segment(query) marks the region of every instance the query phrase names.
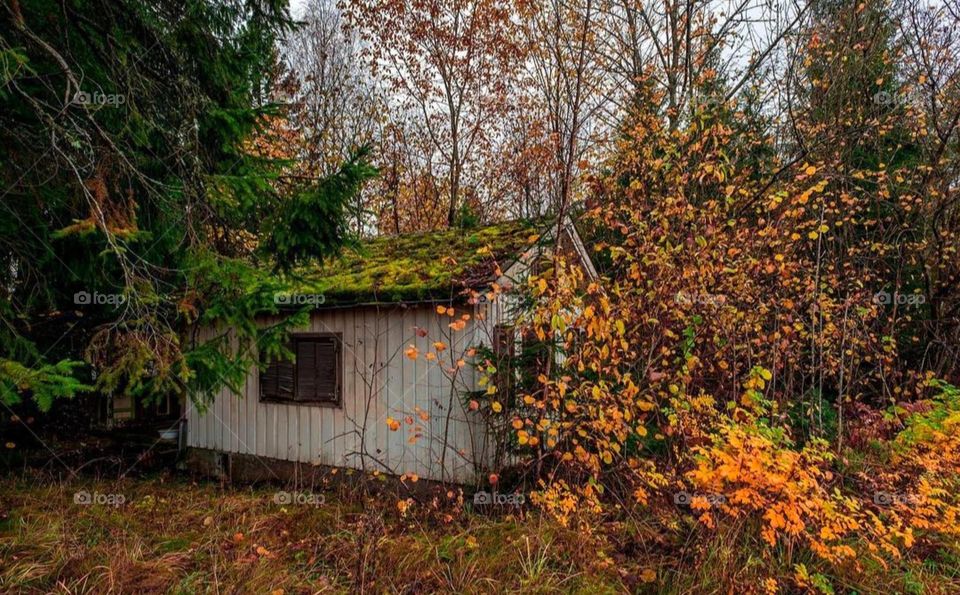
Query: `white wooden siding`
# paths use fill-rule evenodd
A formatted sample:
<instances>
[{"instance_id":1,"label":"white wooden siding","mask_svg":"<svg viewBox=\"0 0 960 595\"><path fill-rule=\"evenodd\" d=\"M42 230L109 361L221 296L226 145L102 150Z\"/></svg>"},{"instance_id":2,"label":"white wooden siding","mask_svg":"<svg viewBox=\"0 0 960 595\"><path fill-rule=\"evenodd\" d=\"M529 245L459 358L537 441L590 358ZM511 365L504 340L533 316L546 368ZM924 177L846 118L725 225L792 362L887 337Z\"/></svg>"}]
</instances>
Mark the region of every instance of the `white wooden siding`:
<instances>
[{"instance_id":1,"label":"white wooden siding","mask_svg":"<svg viewBox=\"0 0 960 595\"><path fill-rule=\"evenodd\" d=\"M424 304L407 307L392 306L331 309L314 312L305 331L342 333L343 375L341 407L271 403L260 402L258 370L250 369L240 395L225 388L202 414L192 403L187 409L188 446L280 459L398 474L415 473L421 478L473 483L490 453L480 417L463 407L463 391L476 388L472 366L463 367L451 399L450 380L443 368L453 368L459 355L479 343L490 345L491 330L500 315L500 307L478 306L469 309L455 305L457 319L463 312L472 314L466 329L454 333L448 326L452 319L437 314L434 305ZM439 355L441 362L425 360L424 355L438 339L450 347ZM421 355L413 361L404 354L410 344L416 345ZM402 423L398 431L390 431L386 422L389 416ZM416 328L426 329L427 337L417 337ZM476 323L477 312L485 312L484 321ZM416 427L420 430L420 438L410 440ZM443 438L449 412L449 424L446 443ZM430 417L425 421L418 415L418 408ZM276 321L265 318L264 325Z\"/></svg>"}]
</instances>

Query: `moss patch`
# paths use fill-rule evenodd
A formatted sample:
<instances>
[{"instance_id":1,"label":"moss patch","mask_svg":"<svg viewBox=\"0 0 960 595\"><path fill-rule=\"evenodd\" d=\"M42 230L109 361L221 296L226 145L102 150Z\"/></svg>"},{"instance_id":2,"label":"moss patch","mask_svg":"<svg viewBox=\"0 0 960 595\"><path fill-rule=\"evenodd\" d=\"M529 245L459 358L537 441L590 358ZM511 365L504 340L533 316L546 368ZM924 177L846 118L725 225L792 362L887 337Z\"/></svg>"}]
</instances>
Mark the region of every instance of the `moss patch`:
<instances>
[{"instance_id":1,"label":"moss patch","mask_svg":"<svg viewBox=\"0 0 960 595\"><path fill-rule=\"evenodd\" d=\"M492 280L497 264L504 270L535 240L544 222L519 220L470 230L454 229L378 238L347 250L339 257L314 270L299 272L300 279L292 285L291 292L323 295L327 305L379 302L397 302L452 298L468 287L476 287Z\"/></svg>"}]
</instances>

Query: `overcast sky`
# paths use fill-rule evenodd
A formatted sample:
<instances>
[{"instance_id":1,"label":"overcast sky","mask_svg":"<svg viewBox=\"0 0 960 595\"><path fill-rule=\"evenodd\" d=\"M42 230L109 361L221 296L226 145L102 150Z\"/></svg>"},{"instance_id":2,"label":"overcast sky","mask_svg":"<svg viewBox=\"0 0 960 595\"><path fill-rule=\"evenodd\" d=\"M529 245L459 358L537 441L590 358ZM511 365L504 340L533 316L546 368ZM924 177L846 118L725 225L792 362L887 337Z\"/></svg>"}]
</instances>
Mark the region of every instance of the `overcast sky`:
<instances>
[{"instance_id":1,"label":"overcast sky","mask_svg":"<svg viewBox=\"0 0 960 595\"><path fill-rule=\"evenodd\" d=\"M291 15L295 18L299 18L302 16L307 0L290 0L290 5Z\"/></svg>"}]
</instances>

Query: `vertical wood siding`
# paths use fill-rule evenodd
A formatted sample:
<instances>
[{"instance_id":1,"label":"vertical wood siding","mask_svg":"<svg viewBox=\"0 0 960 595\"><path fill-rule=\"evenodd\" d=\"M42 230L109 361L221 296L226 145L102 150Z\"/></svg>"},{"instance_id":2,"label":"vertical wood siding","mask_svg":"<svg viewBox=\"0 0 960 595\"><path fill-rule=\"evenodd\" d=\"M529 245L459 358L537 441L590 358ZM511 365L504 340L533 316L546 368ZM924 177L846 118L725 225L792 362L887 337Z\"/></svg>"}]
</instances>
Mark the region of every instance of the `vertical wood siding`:
<instances>
[{"instance_id":1,"label":"vertical wood siding","mask_svg":"<svg viewBox=\"0 0 960 595\"><path fill-rule=\"evenodd\" d=\"M501 315L500 307L480 306L467 310L457 306L457 317L468 312L473 316L464 331L452 332L448 326L450 319L437 315L432 304L407 307L363 307L323 310L312 313L310 325L302 331L342 333L343 379L341 407L259 402L258 370L249 370L241 395L224 388L203 413L192 403L187 408L189 446L302 462L385 472L394 474L415 473L421 478L466 483L474 482L489 460L490 450L481 420L463 405L463 391L477 387L472 366L462 368L452 395L450 381L437 362L423 358L434 341L441 340L451 346L439 355L446 369L455 368L457 356L471 346L483 343L490 346L491 330ZM422 355L414 360L404 354L410 344L416 345ZM402 423L398 431L390 431L385 420L390 416ZM416 328L426 329L427 337L417 337ZM426 421L418 414L419 410L429 415ZM447 430L446 449L443 430Z\"/></svg>"}]
</instances>

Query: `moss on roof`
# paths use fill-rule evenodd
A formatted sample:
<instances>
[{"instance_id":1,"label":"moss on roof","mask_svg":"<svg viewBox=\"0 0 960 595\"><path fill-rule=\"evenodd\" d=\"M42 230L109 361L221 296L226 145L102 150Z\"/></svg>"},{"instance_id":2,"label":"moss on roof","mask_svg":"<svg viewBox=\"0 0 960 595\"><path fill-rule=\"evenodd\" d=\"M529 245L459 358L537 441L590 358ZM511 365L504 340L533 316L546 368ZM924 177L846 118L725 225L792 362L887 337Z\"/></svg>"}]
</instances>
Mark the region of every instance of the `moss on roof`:
<instances>
[{"instance_id":1,"label":"moss on roof","mask_svg":"<svg viewBox=\"0 0 960 595\"><path fill-rule=\"evenodd\" d=\"M448 229L431 232L382 237L361 243L357 247L345 249L342 255L311 271L300 271L301 280L296 284L296 292L322 294L326 305L340 305L379 302L405 302L456 297L465 287L474 287L493 281L496 265L504 270L533 243L544 226L544 221L517 220L475 229Z\"/></svg>"}]
</instances>

